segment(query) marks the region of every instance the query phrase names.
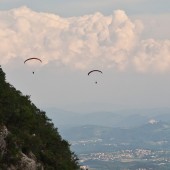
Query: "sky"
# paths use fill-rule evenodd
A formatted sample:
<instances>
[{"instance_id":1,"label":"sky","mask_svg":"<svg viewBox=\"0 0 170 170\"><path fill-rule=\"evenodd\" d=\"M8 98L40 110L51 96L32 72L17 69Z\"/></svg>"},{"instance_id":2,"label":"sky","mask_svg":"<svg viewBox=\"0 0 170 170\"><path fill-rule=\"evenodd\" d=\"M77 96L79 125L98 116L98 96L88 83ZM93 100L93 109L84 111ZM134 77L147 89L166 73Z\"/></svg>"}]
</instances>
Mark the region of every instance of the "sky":
<instances>
[{"instance_id":1,"label":"sky","mask_svg":"<svg viewBox=\"0 0 170 170\"><path fill-rule=\"evenodd\" d=\"M25 95L30 95L31 100L40 108L56 107L61 109L80 112L85 111L89 112L93 111L136 108L161 108L170 106L170 34L169 30L170 26L170 0L136 0L88 0L84 1L80 0L65 0L61 1L57 0L35 0L0 0L0 65L6 73L6 79ZM24 61L31 57L36 57L41 59L43 63L36 61L30 61L24 64ZM102 70L103 74L95 72L88 77L88 72L94 69Z\"/></svg>"}]
</instances>

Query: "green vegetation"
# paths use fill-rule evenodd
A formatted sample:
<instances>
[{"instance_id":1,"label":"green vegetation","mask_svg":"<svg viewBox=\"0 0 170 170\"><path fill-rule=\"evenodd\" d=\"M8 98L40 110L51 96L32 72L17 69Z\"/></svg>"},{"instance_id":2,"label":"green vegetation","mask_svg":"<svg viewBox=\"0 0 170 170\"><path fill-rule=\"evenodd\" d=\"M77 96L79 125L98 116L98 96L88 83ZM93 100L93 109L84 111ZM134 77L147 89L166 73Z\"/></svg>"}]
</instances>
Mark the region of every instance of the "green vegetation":
<instances>
[{"instance_id":1,"label":"green vegetation","mask_svg":"<svg viewBox=\"0 0 170 170\"><path fill-rule=\"evenodd\" d=\"M31 152L36 158L36 162L41 164L45 170L75 170L79 168L77 156L74 153L70 151L70 146L67 141L62 139L58 132L57 127L56 129L51 121L47 116L45 112L37 108L30 100L29 96L24 96L20 91L16 90L13 86L6 82L5 78L5 74L0 67L0 129L5 126L9 132L5 139L6 145L6 149L3 154L1 149L0 152L0 169L6 169L10 166L19 164L21 157L22 153L29 156Z\"/></svg>"}]
</instances>

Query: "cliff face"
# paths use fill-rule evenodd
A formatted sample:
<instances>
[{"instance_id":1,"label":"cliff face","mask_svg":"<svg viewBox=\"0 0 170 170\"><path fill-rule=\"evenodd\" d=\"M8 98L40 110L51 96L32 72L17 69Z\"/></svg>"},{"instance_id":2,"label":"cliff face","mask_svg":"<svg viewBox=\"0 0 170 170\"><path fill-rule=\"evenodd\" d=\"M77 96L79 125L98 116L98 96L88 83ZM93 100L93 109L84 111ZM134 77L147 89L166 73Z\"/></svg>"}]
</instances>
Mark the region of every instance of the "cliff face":
<instances>
[{"instance_id":1,"label":"cliff face","mask_svg":"<svg viewBox=\"0 0 170 170\"><path fill-rule=\"evenodd\" d=\"M30 101L29 96L24 96L20 91L16 90L13 86L6 82L5 78L5 74L0 67L0 169L17 170L53 170L76 170L79 168L76 155L70 151L70 147L67 141L63 140L58 131L54 126L50 119L46 115L46 113L37 108L34 104Z\"/></svg>"},{"instance_id":2,"label":"cliff face","mask_svg":"<svg viewBox=\"0 0 170 170\"><path fill-rule=\"evenodd\" d=\"M19 162L14 165L15 164L9 164L7 165L7 163L3 162L3 164L6 164L6 166L2 166L5 167L9 170L19 170L17 169L26 170L38 170L36 169L44 170L44 168L42 164L37 162L37 160L34 154L31 152L27 155L23 153L22 152L21 150L18 154L20 155L20 159ZM1 159L2 159L8 150L8 146L6 140L6 139L9 134L10 133L6 127L7 126L1 126L0 129L0 149Z\"/></svg>"},{"instance_id":3,"label":"cliff face","mask_svg":"<svg viewBox=\"0 0 170 170\"><path fill-rule=\"evenodd\" d=\"M6 143L5 139L9 133L6 127L5 126L1 126L0 129L0 150L1 156L3 156L7 148L6 147Z\"/></svg>"}]
</instances>

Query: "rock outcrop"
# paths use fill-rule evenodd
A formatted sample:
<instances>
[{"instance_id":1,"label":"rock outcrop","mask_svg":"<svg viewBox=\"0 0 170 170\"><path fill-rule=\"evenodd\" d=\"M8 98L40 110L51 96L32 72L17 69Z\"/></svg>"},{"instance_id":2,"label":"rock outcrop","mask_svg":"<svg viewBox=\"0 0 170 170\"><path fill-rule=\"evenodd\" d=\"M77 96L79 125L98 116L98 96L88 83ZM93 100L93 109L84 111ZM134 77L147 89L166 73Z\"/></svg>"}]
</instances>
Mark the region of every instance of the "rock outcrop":
<instances>
[{"instance_id":1,"label":"rock outcrop","mask_svg":"<svg viewBox=\"0 0 170 170\"><path fill-rule=\"evenodd\" d=\"M44 168L42 164L38 162L37 161L36 156L31 152L27 155L23 153L21 152L23 151L20 151L18 163L16 165L12 164L6 166L7 168L7 170L38 170L36 169L40 170L44 170ZM0 128L0 151L1 159L3 159L4 153L8 151L8 146L6 140L7 137L10 133L6 127L5 125L1 125Z\"/></svg>"},{"instance_id":2,"label":"rock outcrop","mask_svg":"<svg viewBox=\"0 0 170 170\"><path fill-rule=\"evenodd\" d=\"M0 125L0 154L2 158L4 154L4 152L5 152L7 148L6 147L6 143L5 139L7 136L9 132L8 131L6 127L7 126L2 125L1 127Z\"/></svg>"}]
</instances>

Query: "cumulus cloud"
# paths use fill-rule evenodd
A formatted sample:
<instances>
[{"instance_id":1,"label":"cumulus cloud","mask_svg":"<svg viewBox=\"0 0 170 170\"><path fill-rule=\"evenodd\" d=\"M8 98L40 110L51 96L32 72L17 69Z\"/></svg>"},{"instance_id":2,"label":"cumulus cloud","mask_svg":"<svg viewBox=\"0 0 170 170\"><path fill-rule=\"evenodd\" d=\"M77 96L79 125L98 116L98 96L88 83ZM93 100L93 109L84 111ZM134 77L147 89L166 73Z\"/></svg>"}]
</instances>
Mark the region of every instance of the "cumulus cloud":
<instances>
[{"instance_id":1,"label":"cumulus cloud","mask_svg":"<svg viewBox=\"0 0 170 170\"><path fill-rule=\"evenodd\" d=\"M170 70L170 41L168 40L161 41L157 41L153 39L148 39L150 40L143 40L140 45L140 49L139 51L134 58L134 64L137 70L144 72L148 71L161 72L165 72Z\"/></svg>"},{"instance_id":2,"label":"cumulus cloud","mask_svg":"<svg viewBox=\"0 0 170 170\"><path fill-rule=\"evenodd\" d=\"M79 17L63 18L57 15L46 13L40 13L33 11L26 7L19 8L0 12L0 39L1 37L0 46L1 46L0 53L0 65L6 65L13 59L20 59L24 61L26 58L33 57L38 57L42 59L44 64L55 63L67 66L68 67L76 69L88 69L93 67L102 68L115 68L121 70L127 69L129 65L133 65L138 71L154 70L165 71L170 68L170 40L160 41L153 39L142 40L140 36L143 29L142 23L138 20L131 20L124 11L120 10L114 11L111 16L105 16L99 12L92 15L86 15Z\"/></svg>"}]
</instances>

